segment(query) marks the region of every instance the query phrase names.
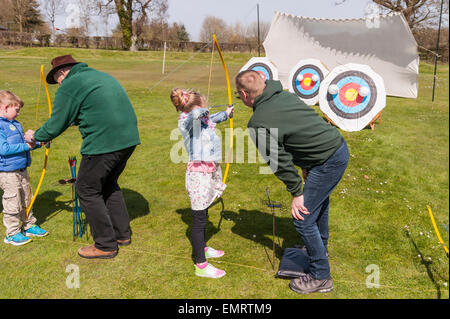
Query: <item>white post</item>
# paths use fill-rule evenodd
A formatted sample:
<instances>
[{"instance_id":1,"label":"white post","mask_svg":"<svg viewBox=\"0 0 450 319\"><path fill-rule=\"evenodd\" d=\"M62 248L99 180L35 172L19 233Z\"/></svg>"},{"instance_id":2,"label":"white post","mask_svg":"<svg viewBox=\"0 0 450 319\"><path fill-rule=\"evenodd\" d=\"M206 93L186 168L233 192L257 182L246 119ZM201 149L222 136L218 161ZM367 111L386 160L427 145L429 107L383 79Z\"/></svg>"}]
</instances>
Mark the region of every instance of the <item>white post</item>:
<instances>
[{"instance_id":1,"label":"white post","mask_svg":"<svg viewBox=\"0 0 450 319\"><path fill-rule=\"evenodd\" d=\"M164 49L163 58L163 63L162 70L162 74L164 74L165 64L166 48L166 42L164 42L164 47L163 51Z\"/></svg>"}]
</instances>

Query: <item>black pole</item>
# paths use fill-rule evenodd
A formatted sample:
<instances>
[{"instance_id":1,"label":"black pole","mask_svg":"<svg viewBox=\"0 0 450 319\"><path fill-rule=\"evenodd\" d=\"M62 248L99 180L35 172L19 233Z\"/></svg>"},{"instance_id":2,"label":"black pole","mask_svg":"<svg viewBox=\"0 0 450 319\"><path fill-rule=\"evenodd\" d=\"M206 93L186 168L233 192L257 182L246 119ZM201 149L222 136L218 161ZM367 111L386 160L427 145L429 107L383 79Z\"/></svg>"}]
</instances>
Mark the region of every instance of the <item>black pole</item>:
<instances>
[{"instance_id":1,"label":"black pole","mask_svg":"<svg viewBox=\"0 0 450 319\"><path fill-rule=\"evenodd\" d=\"M257 4L257 24L258 40L258 58L260 55L260 30L259 13L259 4Z\"/></svg>"},{"instance_id":2,"label":"black pole","mask_svg":"<svg viewBox=\"0 0 450 319\"><path fill-rule=\"evenodd\" d=\"M432 101L432 102L434 101L435 87L436 78L437 66L437 62L439 49L440 33L441 24L443 7L443 0L441 0L440 16L439 20L438 33L436 49L435 58L434 74L433 81Z\"/></svg>"}]
</instances>

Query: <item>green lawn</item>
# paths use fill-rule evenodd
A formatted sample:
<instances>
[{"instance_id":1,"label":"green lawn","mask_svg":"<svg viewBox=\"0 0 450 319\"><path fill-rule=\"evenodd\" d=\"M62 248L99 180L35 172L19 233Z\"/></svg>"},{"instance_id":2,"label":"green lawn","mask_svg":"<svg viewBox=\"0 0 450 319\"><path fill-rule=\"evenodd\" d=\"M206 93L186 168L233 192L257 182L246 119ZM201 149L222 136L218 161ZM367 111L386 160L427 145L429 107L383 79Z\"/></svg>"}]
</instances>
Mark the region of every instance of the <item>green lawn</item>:
<instances>
[{"instance_id":1,"label":"green lawn","mask_svg":"<svg viewBox=\"0 0 450 319\"><path fill-rule=\"evenodd\" d=\"M228 272L221 280L209 280L194 276L190 242L191 214L189 201L184 186L185 164L171 162L170 152L176 141L170 140L170 134L177 126L177 115L169 99L169 92L174 87L194 88L207 95L211 54L199 53L175 72L170 73L193 54L168 52L165 79L155 86L162 77L162 52L129 52L74 49L30 48L17 50L0 50L0 89L8 89L20 96L26 103L18 119L25 130L38 128L48 116L45 94L42 87L38 101L40 64L45 64L45 74L50 68L50 61L54 56L70 53L76 59L116 77L126 89L137 113L142 144L137 148L120 180L128 205L133 233L133 245L121 248L119 254L114 260L88 260L78 257L76 249L93 241L82 239L72 240L71 187L58 185L58 179L69 178L68 155L81 159L79 152L81 138L76 128L70 128L52 143L46 176L34 207L38 223L51 234L19 248L0 243L0 298L279 298L292 299L333 298L448 298L449 263L433 231L426 206L430 205L446 245L449 237L443 226L449 225L449 65L440 65L438 69L438 84L435 102L431 102L433 65L420 64L419 99L407 99L388 97L381 124L377 124L374 131L367 129L354 133L342 132L349 145L351 155L349 167L331 199L329 248L334 291L328 294L299 295L288 288L289 281L275 278L268 256L272 257L272 216L261 207L260 199L265 199L265 189L269 186L271 198L290 205L290 196L275 176L258 174L261 163L232 164L223 198L225 210L221 221L221 205L211 207L208 228L209 245L226 251L225 257L212 263ZM284 248L300 243L300 239L293 226L290 214L286 213L276 217L281 246L276 247L276 269ZM211 104L227 103L224 75L217 53L214 58L209 99ZM233 91L234 76L252 55L248 54L225 53ZM245 129L252 111L235 99L234 127ZM43 149L32 153L31 184L36 188L43 163ZM371 273L365 270L370 265L378 266L380 273L380 288L367 288L366 280ZM71 272L66 271L71 264L79 268L80 288L67 288L66 281ZM0 238L5 237L5 228L0 226ZM50 86L52 99L57 86ZM223 133L227 122L219 126Z\"/></svg>"}]
</instances>

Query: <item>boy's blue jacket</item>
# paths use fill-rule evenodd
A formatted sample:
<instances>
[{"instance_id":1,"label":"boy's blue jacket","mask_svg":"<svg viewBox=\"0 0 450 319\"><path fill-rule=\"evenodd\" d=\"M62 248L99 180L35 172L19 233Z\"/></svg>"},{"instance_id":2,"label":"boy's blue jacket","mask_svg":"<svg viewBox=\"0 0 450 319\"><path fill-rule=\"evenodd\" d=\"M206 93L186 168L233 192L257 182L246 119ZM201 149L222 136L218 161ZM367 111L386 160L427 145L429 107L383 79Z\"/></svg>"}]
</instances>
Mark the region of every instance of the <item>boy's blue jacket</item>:
<instances>
[{"instance_id":1,"label":"boy's blue jacket","mask_svg":"<svg viewBox=\"0 0 450 319\"><path fill-rule=\"evenodd\" d=\"M25 142L23 129L19 122L15 120L9 120L3 117L0 117L0 171L6 172L7 171L14 171L28 167L31 163L30 148Z\"/></svg>"},{"instance_id":2,"label":"boy's blue jacket","mask_svg":"<svg viewBox=\"0 0 450 319\"><path fill-rule=\"evenodd\" d=\"M202 118L208 118L213 123L219 123L228 119L227 111L223 111L209 116L209 109L204 108L193 109L190 113L182 113L178 121L178 126L182 134L186 150L189 156L189 161L202 162L221 162L221 138L215 133L214 126L216 125L208 125L208 121L202 121Z\"/></svg>"}]
</instances>

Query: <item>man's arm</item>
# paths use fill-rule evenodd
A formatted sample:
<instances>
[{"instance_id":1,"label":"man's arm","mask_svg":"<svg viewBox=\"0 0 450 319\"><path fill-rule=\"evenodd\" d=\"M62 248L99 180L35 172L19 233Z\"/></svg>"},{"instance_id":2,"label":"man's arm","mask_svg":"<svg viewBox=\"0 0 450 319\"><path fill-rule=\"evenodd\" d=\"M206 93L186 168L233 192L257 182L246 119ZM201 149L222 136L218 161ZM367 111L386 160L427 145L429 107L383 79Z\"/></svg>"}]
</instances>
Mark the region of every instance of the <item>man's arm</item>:
<instances>
[{"instance_id":1,"label":"man's arm","mask_svg":"<svg viewBox=\"0 0 450 319\"><path fill-rule=\"evenodd\" d=\"M63 91L60 89L56 92L53 109L50 119L39 128L35 132L33 136L35 140L42 142L47 142L52 140L64 132L77 118L81 105L77 97L72 96Z\"/></svg>"},{"instance_id":2,"label":"man's arm","mask_svg":"<svg viewBox=\"0 0 450 319\"><path fill-rule=\"evenodd\" d=\"M292 154L291 154L285 150L284 146L280 140L282 140L274 129L270 130L266 128L258 127L250 127L250 135L262 156L273 172L286 186L288 192L289 192L294 196L298 196L302 194L302 180L298 173L298 169L294 166Z\"/></svg>"},{"instance_id":3,"label":"man's arm","mask_svg":"<svg viewBox=\"0 0 450 319\"><path fill-rule=\"evenodd\" d=\"M278 136L273 130L271 135L271 131L265 128L251 128L250 135L261 154L278 179L280 179L286 186L287 190L292 194L293 198L291 206L291 212L294 219L301 220L305 219L299 214L301 213L306 215L310 213L304 204L304 198L302 190L302 180L298 173L298 171L293 162L293 158L292 154L286 151L282 142L283 138ZM265 140L265 144L260 142Z\"/></svg>"}]
</instances>

